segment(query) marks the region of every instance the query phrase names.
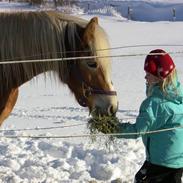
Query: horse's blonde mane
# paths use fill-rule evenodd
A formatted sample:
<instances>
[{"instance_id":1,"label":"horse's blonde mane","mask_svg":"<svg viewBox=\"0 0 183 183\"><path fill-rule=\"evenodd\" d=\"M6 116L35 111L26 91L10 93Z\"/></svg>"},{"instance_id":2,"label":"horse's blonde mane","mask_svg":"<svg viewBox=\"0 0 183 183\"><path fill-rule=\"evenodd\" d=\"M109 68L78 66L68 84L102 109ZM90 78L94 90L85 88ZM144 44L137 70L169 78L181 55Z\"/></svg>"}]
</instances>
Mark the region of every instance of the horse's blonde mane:
<instances>
[{"instance_id":1,"label":"horse's blonde mane","mask_svg":"<svg viewBox=\"0 0 183 183\"><path fill-rule=\"evenodd\" d=\"M75 45L76 22L84 26L87 22L80 19L54 12L12 12L4 13L0 12L0 61L20 60L41 59L51 59L61 57L65 57L65 51L66 51L64 42L65 36L69 37L70 45ZM13 82L19 83L23 80L28 80L30 79L43 70L45 71L50 70L58 70L58 62L51 62L43 63L39 63L35 63L11 64L0 66L3 71L3 77L0 77L0 83L2 79L8 81L7 85L12 85L10 78L16 75L16 81L11 81ZM62 80L66 76L69 71L66 62L62 62L62 67L59 68L59 72L62 73ZM68 26L68 31L66 36L66 26Z\"/></svg>"},{"instance_id":2,"label":"horse's blonde mane","mask_svg":"<svg viewBox=\"0 0 183 183\"><path fill-rule=\"evenodd\" d=\"M77 26L83 28L87 25L87 21L82 19L71 16L65 15L60 13L49 11L42 11L40 12L5 12L7 13L0 12L0 61L23 60L48 59L61 58L67 56L65 55L66 51L65 38L67 36L69 44L73 47L70 49L74 52L76 50L77 44L76 42ZM5 87L10 88L15 85L18 86L22 84L22 82L32 79L35 75L51 70L59 72L60 77L63 82L68 78L70 70L66 61L62 61L58 67L58 62L47 62L14 64L10 64L0 65L0 81ZM91 49L95 55L104 55L108 54L108 51L96 52L96 50L100 50L102 48L109 48L108 43L106 38L105 40L105 34L99 26L95 32L96 41L91 45Z\"/></svg>"}]
</instances>

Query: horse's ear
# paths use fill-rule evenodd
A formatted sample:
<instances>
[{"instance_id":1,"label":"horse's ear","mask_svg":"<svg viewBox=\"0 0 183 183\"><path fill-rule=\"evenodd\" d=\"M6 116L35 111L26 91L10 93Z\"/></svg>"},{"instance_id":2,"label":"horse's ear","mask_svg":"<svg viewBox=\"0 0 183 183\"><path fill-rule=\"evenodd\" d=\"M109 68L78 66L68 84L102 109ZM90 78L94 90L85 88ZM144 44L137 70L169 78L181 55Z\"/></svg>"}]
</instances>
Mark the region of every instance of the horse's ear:
<instances>
[{"instance_id":1,"label":"horse's ear","mask_svg":"<svg viewBox=\"0 0 183 183\"><path fill-rule=\"evenodd\" d=\"M91 19L87 25L84 31L83 38L83 43L86 44L94 39L94 34L96 27L98 24L98 19L99 18L95 17Z\"/></svg>"}]
</instances>

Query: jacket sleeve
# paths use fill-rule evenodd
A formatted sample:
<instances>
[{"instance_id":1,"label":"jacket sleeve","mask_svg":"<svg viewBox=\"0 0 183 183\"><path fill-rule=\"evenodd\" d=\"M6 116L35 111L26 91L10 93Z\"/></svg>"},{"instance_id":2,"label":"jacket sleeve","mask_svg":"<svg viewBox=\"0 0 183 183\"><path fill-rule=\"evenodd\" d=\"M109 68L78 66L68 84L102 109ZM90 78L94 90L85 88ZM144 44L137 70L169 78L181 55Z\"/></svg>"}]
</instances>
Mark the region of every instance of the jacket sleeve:
<instances>
[{"instance_id":1,"label":"jacket sleeve","mask_svg":"<svg viewBox=\"0 0 183 183\"><path fill-rule=\"evenodd\" d=\"M127 138L132 139L137 138L143 135L143 133L148 131L153 130L153 127L155 123L156 117L155 118L157 111L152 109L158 109L158 107L156 106L152 106L157 104L152 104L151 100L145 100L141 105L138 117L137 118L135 124L127 123L120 123L118 127L119 131L118 132L122 134L118 136L115 137L122 138Z\"/></svg>"}]
</instances>

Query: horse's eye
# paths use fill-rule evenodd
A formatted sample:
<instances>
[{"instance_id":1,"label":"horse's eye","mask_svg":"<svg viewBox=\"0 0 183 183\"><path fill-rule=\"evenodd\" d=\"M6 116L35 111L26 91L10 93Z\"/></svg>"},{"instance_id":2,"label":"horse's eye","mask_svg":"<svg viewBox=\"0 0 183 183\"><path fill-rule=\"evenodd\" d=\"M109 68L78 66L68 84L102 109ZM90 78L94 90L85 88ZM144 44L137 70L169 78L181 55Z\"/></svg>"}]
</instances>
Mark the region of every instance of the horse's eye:
<instances>
[{"instance_id":1,"label":"horse's eye","mask_svg":"<svg viewBox=\"0 0 183 183\"><path fill-rule=\"evenodd\" d=\"M87 65L91 68L97 68L97 64L98 63L94 62L90 61L92 62L87 62Z\"/></svg>"}]
</instances>

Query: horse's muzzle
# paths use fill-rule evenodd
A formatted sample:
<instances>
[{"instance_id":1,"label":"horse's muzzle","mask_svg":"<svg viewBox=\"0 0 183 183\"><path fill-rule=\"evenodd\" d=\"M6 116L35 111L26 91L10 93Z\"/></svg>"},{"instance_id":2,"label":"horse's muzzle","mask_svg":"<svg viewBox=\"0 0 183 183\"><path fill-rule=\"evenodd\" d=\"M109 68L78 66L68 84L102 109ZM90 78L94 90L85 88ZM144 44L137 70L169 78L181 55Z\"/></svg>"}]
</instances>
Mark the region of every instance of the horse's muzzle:
<instances>
[{"instance_id":1,"label":"horse's muzzle","mask_svg":"<svg viewBox=\"0 0 183 183\"><path fill-rule=\"evenodd\" d=\"M116 105L114 104L108 105L108 107L95 106L95 108L91 111L91 115L96 117L97 116L103 117L106 116L111 116L111 117L116 115L116 113L118 109L118 101Z\"/></svg>"}]
</instances>

